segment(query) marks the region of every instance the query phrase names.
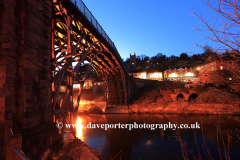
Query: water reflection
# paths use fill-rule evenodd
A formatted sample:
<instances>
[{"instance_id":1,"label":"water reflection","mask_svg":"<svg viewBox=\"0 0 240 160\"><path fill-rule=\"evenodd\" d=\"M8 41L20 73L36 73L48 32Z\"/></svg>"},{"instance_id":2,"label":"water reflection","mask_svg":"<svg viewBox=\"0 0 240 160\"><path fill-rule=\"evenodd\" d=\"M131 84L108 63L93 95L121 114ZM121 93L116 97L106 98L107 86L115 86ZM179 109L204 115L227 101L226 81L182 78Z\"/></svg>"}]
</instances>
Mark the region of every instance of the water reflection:
<instances>
[{"instance_id":1,"label":"water reflection","mask_svg":"<svg viewBox=\"0 0 240 160\"><path fill-rule=\"evenodd\" d=\"M77 119L76 126L76 136L77 138L82 140L83 141L84 141L83 132L83 125L82 120L79 116Z\"/></svg>"},{"instance_id":2,"label":"water reflection","mask_svg":"<svg viewBox=\"0 0 240 160\"><path fill-rule=\"evenodd\" d=\"M207 159L204 152L203 146L207 145L212 157L216 159L220 159L218 147L219 148L223 157L224 157L224 147L220 138L219 143L217 137L221 136L217 134L216 125L220 125L223 139L226 145L229 138L229 150L231 159L235 159L239 157L240 144L232 138L230 140L228 132L230 133L237 128L239 128L239 121L235 120L236 117L220 116L211 115L207 116L203 115L174 115L152 114L140 114L142 115L134 114L130 115L122 114L115 114L113 115L81 115L81 122L85 127L89 122L97 124L132 124L135 122L139 124L167 124L170 122L173 124L193 124L197 122L201 123L201 129L180 129L176 131L180 133L182 139L193 152L196 158L198 155L198 150L196 146L196 140L199 147L199 152L202 156L202 159ZM103 129L84 129L81 130L81 139L94 149L99 151L107 159L111 159L117 155L122 150L121 154L116 157L116 159L155 159L182 159L182 153L180 144L176 137L176 132L171 129L166 130L160 129L153 130L147 129L133 129L130 131L127 129L109 129L106 131ZM204 139L202 134L202 133L204 133ZM190 160L193 157L189 157Z\"/></svg>"}]
</instances>

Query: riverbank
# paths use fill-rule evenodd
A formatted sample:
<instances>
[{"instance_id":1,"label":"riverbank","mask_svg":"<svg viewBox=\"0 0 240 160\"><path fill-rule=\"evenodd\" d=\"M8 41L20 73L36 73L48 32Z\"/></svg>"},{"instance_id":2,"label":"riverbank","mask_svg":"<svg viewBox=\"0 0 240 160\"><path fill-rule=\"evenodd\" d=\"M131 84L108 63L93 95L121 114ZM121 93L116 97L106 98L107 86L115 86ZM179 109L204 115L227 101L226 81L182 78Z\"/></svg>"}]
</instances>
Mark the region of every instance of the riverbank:
<instances>
[{"instance_id":1,"label":"riverbank","mask_svg":"<svg viewBox=\"0 0 240 160\"><path fill-rule=\"evenodd\" d=\"M107 113L105 114L118 113L152 113L173 114L231 114L229 115L236 114L240 114L240 108L238 104L217 104L211 103L213 104L203 103L194 103L183 101L174 101L176 102L155 103L132 104L127 106L114 106L107 108L105 106L99 105L89 106L89 109L79 113L86 114L101 114Z\"/></svg>"},{"instance_id":2,"label":"riverbank","mask_svg":"<svg viewBox=\"0 0 240 160\"><path fill-rule=\"evenodd\" d=\"M59 141L56 143L49 149L45 152L42 158L42 160L53 160L57 159L72 160L82 160L86 159L93 160L99 160L103 159L103 156L97 151L88 146L88 145L79 139L75 139L70 142L64 144L66 145L62 145L62 143L58 143L61 141Z\"/></svg>"},{"instance_id":3,"label":"riverbank","mask_svg":"<svg viewBox=\"0 0 240 160\"><path fill-rule=\"evenodd\" d=\"M182 101L177 101L175 102L167 102L164 104L155 103L143 104L137 104L129 105L129 109L130 108L134 111L132 112L141 113L162 113L166 114L170 113L181 114L240 114L240 108L238 105L234 104L206 104L190 103Z\"/></svg>"}]
</instances>

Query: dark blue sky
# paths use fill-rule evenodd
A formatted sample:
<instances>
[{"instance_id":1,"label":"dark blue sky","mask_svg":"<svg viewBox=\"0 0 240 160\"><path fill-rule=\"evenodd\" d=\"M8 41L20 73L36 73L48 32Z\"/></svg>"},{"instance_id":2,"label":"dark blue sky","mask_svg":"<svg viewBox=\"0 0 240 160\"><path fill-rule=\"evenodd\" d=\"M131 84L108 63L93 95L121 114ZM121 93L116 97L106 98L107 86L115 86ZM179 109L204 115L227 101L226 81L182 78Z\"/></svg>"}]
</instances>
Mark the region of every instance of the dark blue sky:
<instances>
[{"instance_id":1,"label":"dark blue sky","mask_svg":"<svg viewBox=\"0 0 240 160\"><path fill-rule=\"evenodd\" d=\"M210 23L214 15L212 11L201 3L200 0L170 0L172 1L164 0L82 0L115 44L122 58L126 59L130 53L133 54L134 52L138 55L144 54L148 56L155 56L158 52L168 56L174 55L178 56L184 52L188 53L192 52L196 54L204 52L202 48L195 46L194 41L203 46L207 44L209 46L214 48L216 45L210 42L207 42L203 36L192 27L196 26L200 28L205 28L205 27L192 12L189 8L193 8L200 13L200 10L205 15ZM211 0L212 4L216 5L217 0Z\"/></svg>"}]
</instances>

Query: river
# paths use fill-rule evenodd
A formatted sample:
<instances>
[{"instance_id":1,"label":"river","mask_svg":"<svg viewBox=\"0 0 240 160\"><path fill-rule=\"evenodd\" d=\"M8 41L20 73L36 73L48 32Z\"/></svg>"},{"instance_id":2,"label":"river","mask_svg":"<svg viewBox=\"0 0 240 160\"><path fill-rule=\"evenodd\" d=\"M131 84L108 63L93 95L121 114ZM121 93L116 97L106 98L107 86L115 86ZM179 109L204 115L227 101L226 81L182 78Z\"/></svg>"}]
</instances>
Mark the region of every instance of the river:
<instances>
[{"instance_id":1,"label":"river","mask_svg":"<svg viewBox=\"0 0 240 160\"><path fill-rule=\"evenodd\" d=\"M77 131L78 135L77 136L91 147L101 153L105 159L121 159L126 160L131 159L136 160L140 158L140 160L151 159L159 159L168 160L189 158L187 159L192 159L200 157L203 159L208 159L212 158L217 159L224 159L229 155L232 160L239 159L240 155L240 129L240 124L239 117L235 116L205 115L188 115L166 114L108 114L104 115L98 114L94 114L90 115L79 115L83 128L79 127ZM196 121L199 128L194 129L187 127L187 128L167 129L155 129L151 128L139 129L120 128L116 129L101 129L101 125L97 126L96 124L144 124L177 124L178 127L181 124L187 124L191 126L190 124L196 124ZM94 123L96 128L85 128L90 126L90 122L92 127ZM183 125L180 127L186 127Z\"/></svg>"}]
</instances>

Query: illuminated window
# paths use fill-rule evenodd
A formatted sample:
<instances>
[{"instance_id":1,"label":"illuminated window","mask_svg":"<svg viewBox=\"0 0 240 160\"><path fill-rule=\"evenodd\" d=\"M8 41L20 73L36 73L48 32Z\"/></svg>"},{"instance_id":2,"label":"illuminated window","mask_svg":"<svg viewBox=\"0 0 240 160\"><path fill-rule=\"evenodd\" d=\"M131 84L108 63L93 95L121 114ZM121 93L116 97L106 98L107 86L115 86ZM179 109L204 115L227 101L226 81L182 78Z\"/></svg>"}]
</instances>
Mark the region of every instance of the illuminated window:
<instances>
[{"instance_id":1,"label":"illuminated window","mask_svg":"<svg viewBox=\"0 0 240 160\"><path fill-rule=\"evenodd\" d=\"M146 73L141 73L141 76L140 74L139 78L146 79Z\"/></svg>"},{"instance_id":2,"label":"illuminated window","mask_svg":"<svg viewBox=\"0 0 240 160\"><path fill-rule=\"evenodd\" d=\"M177 74L173 73L168 75L170 76L168 77L177 77Z\"/></svg>"},{"instance_id":3,"label":"illuminated window","mask_svg":"<svg viewBox=\"0 0 240 160\"><path fill-rule=\"evenodd\" d=\"M73 84L73 88L80 88L80 84ZM84 86L85 88L85 83Z\"/></svg>"},{"instance_id":4,"label":"illuminated window","mask_svg":"<svg viewBox=\"0 0 240 160\"><path fill-rule=\"evenodd\" d=\"M223 66L220 66L220 69L223 70Z\"/></svg>"},{"instance_id":5,"label":"illuminated window","mask_svg":"<svg viewBox=\"0 0 240 160\"><path fill-rule=\"evenodd\" d=\"M159 73L154 73L149 76L152 78L158 78L163 76Z\"/></svg>"},{"instance_id":6,"label":"illuminated window","mask_svg":"<svg viewBox=\"0 0 240 160\"><path fill-rule=\"evenodd\" d=\"M188 72L187 74L186 72L186 76L193 76L193 73Z\"/></svg>"}]
</instances>

